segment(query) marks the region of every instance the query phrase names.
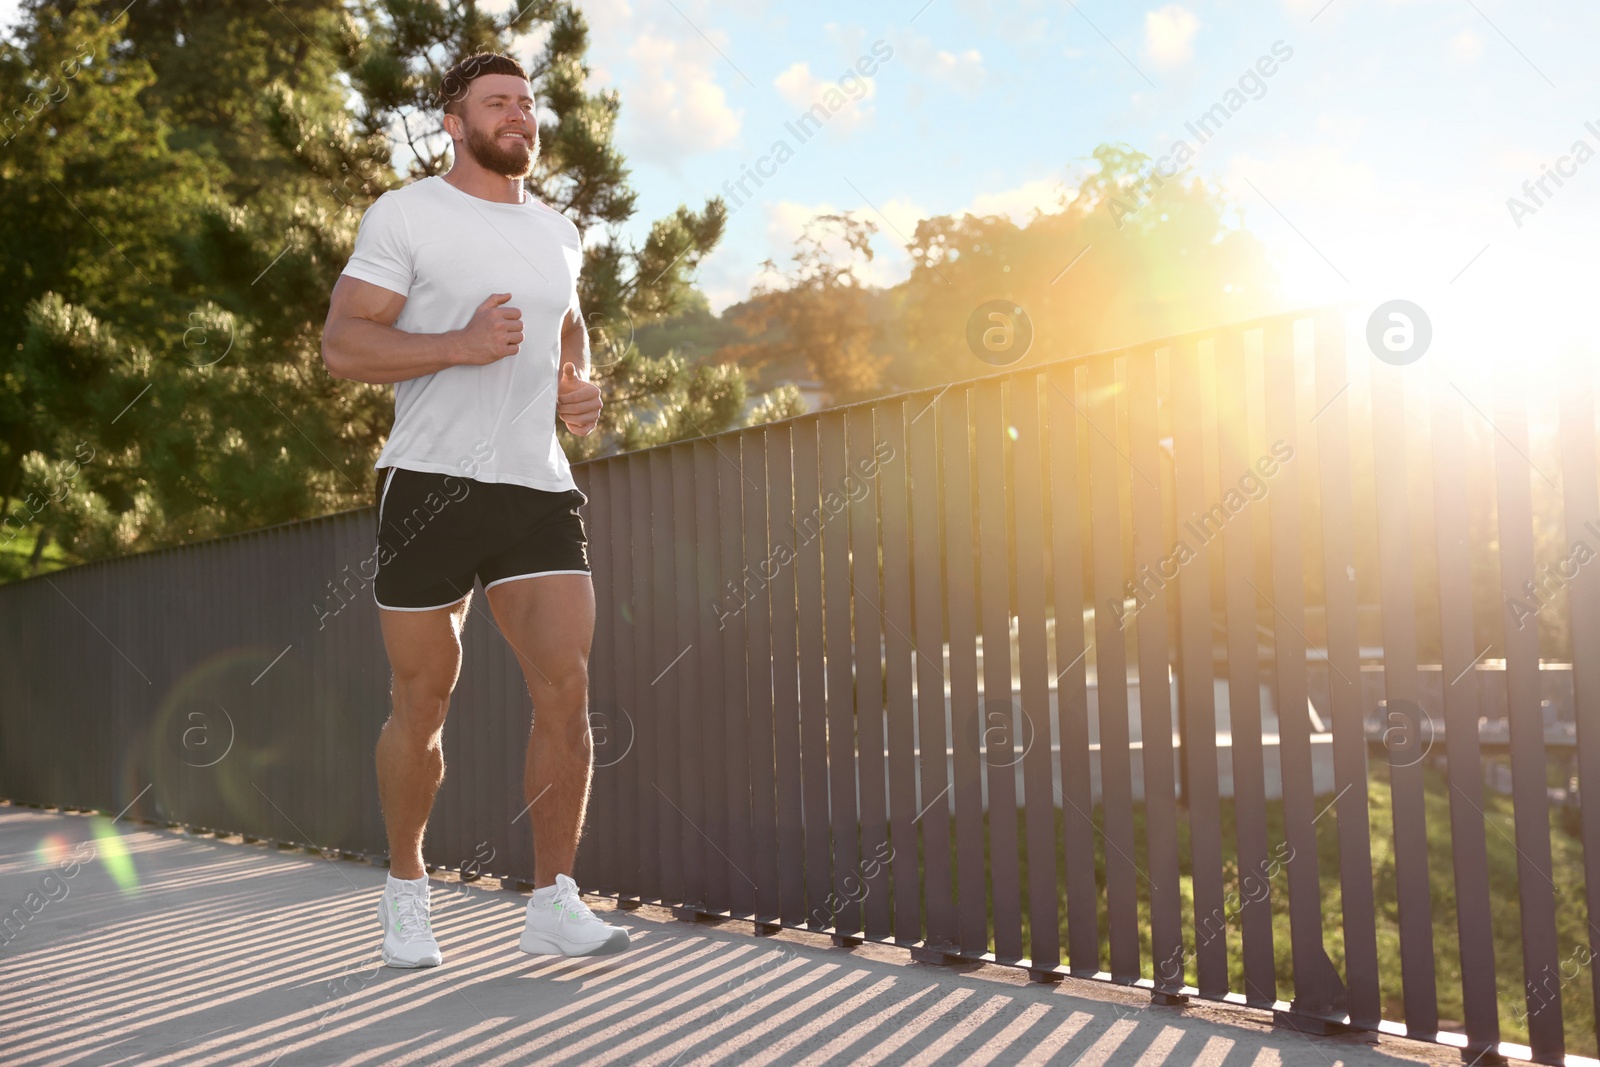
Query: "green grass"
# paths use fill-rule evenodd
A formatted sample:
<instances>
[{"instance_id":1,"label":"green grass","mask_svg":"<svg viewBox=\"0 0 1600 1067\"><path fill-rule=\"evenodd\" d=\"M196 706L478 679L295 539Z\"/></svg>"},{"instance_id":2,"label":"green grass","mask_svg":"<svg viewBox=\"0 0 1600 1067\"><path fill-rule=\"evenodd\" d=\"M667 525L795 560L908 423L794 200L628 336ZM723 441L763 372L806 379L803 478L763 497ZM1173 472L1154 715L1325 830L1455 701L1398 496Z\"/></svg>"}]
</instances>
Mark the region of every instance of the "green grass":
<instances>
[{"instance_id":1,"label":"green grass","mask_svg":"<svg viewBox=\"0 0 1600 1067\"><path fill-rule=\"evenodd\" d=\"M1484 790L1484 812L1501 1040L1527 1043L1517 866L1511 797ZM1552 808L1550 822L1559 958L1573 977L1561 983L1560 996L1568 1052L1593 1056L1597 1051L1590 968L1574 966L1586 958L1583 856L1577 825ZM1441 1029L1464 1031L1448 787L1443 771L1426 769L1424 795L1432 908L1436 991ZM1375 762L1371 769L1368 800L1383 1018L1404 1022L1391 798L1387 767ZM1345 965L1335 809L1322 816L1316 827L1324 948L1341 975ZM1287 867L1281 864L1270 883L1278 998L1288 1000L1293 994L1292 949L1288 914ZM1195 935L1187 811L1179 807L1179 844L1185 948L1192 953ZM1240 892L1233 802L1221 801L1225 894ZM1105 839L1096 833L1096 860L1101 970L1108 969L1109 949L1105 900ZM1138 880L1138 906L1143 977L1152 978L1149 883L1141 874ZM1243 961L1235 907L1226 932L1231 991L1243 992ZM1064 956L1067 937L1061 812L1055 812L1057 905ZM1030 943L1025 816L1019 816L1024 951ZM1148 870L1144 804L1135 804L1135 864ZM1270 850L1284 841L1283 804L1272 800L1266 806ZM1192 986L1197 981L1192 955L1184 980ZM1097 831L1103 827L1103 809L1093 812ZM1330 795L1317 800L1318 812L1333 799Z\"/></svg>"}]
</instances>

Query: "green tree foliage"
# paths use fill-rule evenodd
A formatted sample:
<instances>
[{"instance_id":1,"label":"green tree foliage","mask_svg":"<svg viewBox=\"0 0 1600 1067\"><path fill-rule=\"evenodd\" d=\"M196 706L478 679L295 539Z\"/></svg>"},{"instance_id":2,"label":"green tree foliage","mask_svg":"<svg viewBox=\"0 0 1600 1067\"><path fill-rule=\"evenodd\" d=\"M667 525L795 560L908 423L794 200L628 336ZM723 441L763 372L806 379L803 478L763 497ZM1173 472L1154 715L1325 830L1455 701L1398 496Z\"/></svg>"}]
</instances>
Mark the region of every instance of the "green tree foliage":
<instances>
[{"instance_id":1,"label":"green tree foliage","mask_svg":"<svg viewBox=\"0 0 1600 1067\"><path fill-rule=\"evenodd\" d=\"M1148 158L1117 146L1102 146L1091 155L1095 166L1076 188L1064 188L1058 210L1037 213L1022 225L1000 216L947 215L922 220L908 246L914 265L906 281L884 290L862 285L857 267L871 260L871 222L829 214L809 222L785 271L767 263L777 282L755 286L749 300L729 308L715 328L701 331L719 340L715 356L746 367L807 374L824 383L835 401L847 401L993 373L994 367L976 358L966 342L967 319L985 302L1004 298L1024 308L1035 334L1023 364L1047 361L1268 313L1282 308L1263 249L1246 230L1220 189L1201 180L1171 181L1147 193ZM730 323L744 336L724 336Z\"/></svg>"},{"instance_id":2,"label":"green tree foliage","mask_svg":"<svg viewBox=\"0 0 1600 1067\"><path fill-rule=\"evenodd\" d=\"M0 299L8 303L0 334L8 358L0 375L0 495L9 560L19 537L65 544L71 558L91 558L351 508L371 501L371 465L392 421L391 388L333 379L320 362L320 336L330 290L350 253L362 210L390 187L449 167L436 104L439 78L456 59L480 50L509 51L513 36L531 33L543 46L531 72L541 104L541 154L529 188L572 218L586 237L580 289L607 409L598 432L583 439L559 434L571 459L719 431L741 423L748 389L737 367L693 367L670 351L647 358L631 343L633 329L686 305L693 269L721 238L726 211L719 199L657 219L641 247L628 247L616 230L636 209L624 160L612 142L620 98L586 90L587 26L568 3L535 4L497 21L466 0L144 0L139 4L28 0L14 40L0 44L0 99L22 102L4 125L0 162ZM779 417L794 409L786 392L757 405L751 418Z\"/></svg>"},{"instance_id":3,"label":"green tree foliage","mask_svg":"<svg viewBox=\"0 0 1600 1067\"><path fill-rule=\"evenodd\" d=\"M904 387L919 387L993 372L966 345L967 318L987 300L1009 299L1027 311L1035 336L1023 364L1057 359L1265 314L1282 307L1262 245L1240 225L1222 191L1198 178L1168 182L1144 203L1132 195L1150 166L1146 156L1112 146L1101 146L1092 154L1097 167L1075 190L1068 190L1059 211L1037 214L1022 227L1003 217L945 216L919 222L909 248L915 266L895 295L903 310L906 347L888 371Z\"/></svg>"},{"instance_id":4,"label":"green tree foliage","mask_svg":"<svg viewBox=\"0 0 1600 1067\"><path fill-rule=\"evenodd\" d=\"M0 346L7 354L0 376L0 499L6 507L1 536L11 543L29 526L40 550L47 535L73 540L94 526L97 545L126 537L129 528L118 516L148 517L148 497L126 473L162 447L195 448L175 418L183 403L183 384L150 354L169 323L183 320L183 252L173 236L189 228L210 197L211 169L201 153L173 148L166 116L145 110L139 99L155 78L149 65L126 50L118 23L105 23L91 11L34 4L16 41L0 43L0 98L23 103L10 114L0 155ZM90 454L91 461L64 484L46 473Z\"/></svg>"},{"instance_id":5,"label":"green tree foliage","mask_svg":"<svg viewBox=\"0 0 1600 1067\"><path fill-rule=\"evenodd\" d=\"M877 228L874 223L847 215L825 214L810 220L796 244L791 267L782 272L772 259L763 264L767 280L757 286L750 301L731 310L730 318L752 337L723 349L720 355L744 366L805 366L810 374L825 385L833 402L845 403L882 392L883 370L872 349L877 331L872 315L873 295L856 268L872 261L871 239Z\"/></svg>"}]
</instances>

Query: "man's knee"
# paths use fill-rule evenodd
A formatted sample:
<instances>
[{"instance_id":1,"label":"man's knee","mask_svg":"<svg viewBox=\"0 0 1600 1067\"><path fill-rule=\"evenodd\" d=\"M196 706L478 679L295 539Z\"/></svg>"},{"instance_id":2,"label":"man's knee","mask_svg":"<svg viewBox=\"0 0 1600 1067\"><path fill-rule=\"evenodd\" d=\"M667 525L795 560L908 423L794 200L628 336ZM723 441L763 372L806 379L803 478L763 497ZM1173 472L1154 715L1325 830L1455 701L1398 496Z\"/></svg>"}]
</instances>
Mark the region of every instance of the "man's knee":
<instances>
[{"instance_id":1,"label":"man's knee","mask_svg":"<svg viewBox=\"0 0 1600 1067\"><path fill-rule=\"evenodd\" d=\"M393 705L392 718L404 731L424 737L432 736L441 730L448 711L455 681L454 674L410 672L395 672L392 689Z\"/></svg>"},{"instance_id":2,"label":"man's knee","mask_svg":"<svg viewBox=\"0 0 1600 1067\"><path fill-rule=\"evenodd\" d=\"M565 707L581 707L587 695L589 678L587 661L579 657L573 657L556 663L544 665L541 671L529 673L530 688L537 702L542 698L546 703L553 701Z\"/></svg>"},{"instance_id":3,"label":"man's knee","mask_svg":"<svg viewBox=\"0 0 1600 1067\"><path fill-rule=\"evenodd\" d=\"M543 677L537 677L533 686L535 728L544 731L559 732L575 743L583 744L588 735L587 701L588 675L585 664L576 663L559 670L547 670Z\"/></svg>"}]
</instances>

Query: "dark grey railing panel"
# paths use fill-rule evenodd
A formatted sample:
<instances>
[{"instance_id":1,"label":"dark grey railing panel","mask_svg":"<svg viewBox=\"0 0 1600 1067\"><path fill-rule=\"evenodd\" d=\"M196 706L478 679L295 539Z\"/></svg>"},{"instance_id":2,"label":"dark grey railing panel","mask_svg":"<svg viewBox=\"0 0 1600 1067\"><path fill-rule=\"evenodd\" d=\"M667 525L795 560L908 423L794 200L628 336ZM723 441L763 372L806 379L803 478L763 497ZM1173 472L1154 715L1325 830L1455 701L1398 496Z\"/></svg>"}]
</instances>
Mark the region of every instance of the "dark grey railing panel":
<instances>
[{"instance_id":1,"label":"dark grey railing panel","mask_svg":"<svg viewBox=\"0 0 1600 1067\"><path fill-rule=\"evenodd\" d=\"M1541 1062L1559 1062L1564 1050L1559 949L1557 939L1544 731L1538 679L1539 655L1537 626L1522 626L1509 609L1535 580L1531 483L1534 474L1528 459L1527 410L1507 391L1497 404L1495 454L1502 594L1509 726L1522 942L1530 1047Z\"/></svg>"},{"instance_id":2,"label":"dark grey railing panel","mask_svg":"<svg viewBox=\"0 0 1600 1067\"><path fill-rule=\"evenodd\" d=\"M1576 573L1568 590L1574 680L1574 720L1577 726L1579 781L1590 784L1579 794L1582 825L1586 828L1584 853L1588 943L1592 997L1596 1019L1600 1019L1600 950L1600 843L1591 827L1600 827L1600 790L1592 784L1600 781L1600 573L1588 566ZM1595 396L1592 382L1577 381L1563 395L1560 410L1561 446L1566 543L1593 545L1600 533L1600 486L1597 482Z\"/></svg>"},{"instance_id":3,"label":"dark grey railing panel","mask_svg":"<svg viewBox=\"0 0 1600 1067\"><path fill-rule=\"evenodd\" d=\"M1470 676L1481 649L1474 647L1466 469L1463 463L1435 463L1434 469L1444 714L1450 792L1451 834L1463 1003L1470 1050L1475 1054L1499 1042L1493 932L1478 724L1480 712L1476 679ZM1465 450L1461 409L1441 383L1435 387L1432 427L1435 456L1464 456Z\"/></svg>"},{"instance_id":4,"label":"dark grey railing panel","mask_svg":"<svg viewBox=\"0 0 1600 1067\"><path fill-rule=\"evenodd\" d=\"M915 602L915 632L920 791L918 800L925 868L926 943L941 949L958 950L961 936L957 912L951 844L954 782L944 755L950 741L945 722L944 696L947 674L943 649L945 608L941 567L942 554L937 397L929 397L908 411L908 473L911 513L912 578Z\"/></svg>"},{"instance_id":5,"label":"dark grey railing panel","mask_svg":"<svg viewBox=\"0 0 1600 1067\"><path fill-rule=\"evenodd\" d=\"M1182 970L1161 965L1181 958L1183 950L1178 825L1175 791L1172 706L1169 679L1168 619L1171 613L1166 585L1150 592L1150 601L1134 620L1140 693L1141 747L1145 789L1151 948L1154 981L1158 990L1175 994L1182 990ZM1128 393L1127 429L1129 466L1135 473L1129 480L1135 574L1157 573L1173 539L1163 525L1162 501L1171 491L1171 481L1160 446L1156 351L1146 349L1127 359Z\"/></svg>"},{"instance_id":6,"label":"dark grey railing panel","mask_svg":"<svg viewBox=\"0 0 1600 1067\"><path fill-rule=\"evenodd\" d=\"M1046 574L1044 448L1040 415L1040 376L1032 375L1015 378L1009 385L1012 423L1016 431L1013 501L1015 517L1015 577L1022 735L1016 737L1024 772L1030 937L1028 955L1035 968L1052 970L1060 966L1060 917L1057 900L1055 799L1053 793L1049 668L1046 625L1047 593Z\"/></svg>"},{"instance_id":7,"label":"dark grey railing panel","mask_svg":"<svg viewBox=\"0 0 1600 1067\"><path fill-rule=\"evenodd\" d=\"M1099 973L1099 917L1095 867L1096 829L1092 820L1091 756L1087 691L1087 657L1090 650L1086 643L1080 605L1085 603L1084 500L1082 467L1086 460L1079 440L1091 432L1080 417L1077 368L1059 367L1046 371L1049 438L1052 590L1056 624L1057 706L1065 864L1070 971L1079 976Z\"/></svg>"},{"instance_id":8,"label":"dark grey railing panel","mask_svg":"<svg viewBox=\"0 0 1600 1067\"><path fill-rule=\"evenodd\" d=\"M1366 1027L1377 1026L1381 1013L1375 905L1367 792L1368 778L1365 721L1369 710L1361 694L1351 461L1349 382L1341 320L1330 313L1315 317L1314 363L1319 493L1324 587L1323 591L1336 787L1335 816L1339 841L1341 901L1350 1019Z\"/></svg>"},{"instance_id":9,"label":"dark grey railing panel","mask_svg":"<svg viewBox=\"0 0 1600 1067\"><path fill-rule=\"evenodd\" d=\"M1194 917L1193 936L1197 987L1203 995L1220 996L1228 992L1227 899L1224 892L1213 651L1212 557L1208 542L1185 538L1195 556L1179 573L1181 673L1180 689L1185 721L1183 742L1186 756ZM1174 345L1172 367L1175 505L1178 516L1200 515L1207 506L1206 461L1202 423L1201 383L1213 372L1211 360L1202 361L1200 345L1192 340ZM1162 977L1168 960L1157 954L1156 977Z\"/></svg>"}]
</instances>

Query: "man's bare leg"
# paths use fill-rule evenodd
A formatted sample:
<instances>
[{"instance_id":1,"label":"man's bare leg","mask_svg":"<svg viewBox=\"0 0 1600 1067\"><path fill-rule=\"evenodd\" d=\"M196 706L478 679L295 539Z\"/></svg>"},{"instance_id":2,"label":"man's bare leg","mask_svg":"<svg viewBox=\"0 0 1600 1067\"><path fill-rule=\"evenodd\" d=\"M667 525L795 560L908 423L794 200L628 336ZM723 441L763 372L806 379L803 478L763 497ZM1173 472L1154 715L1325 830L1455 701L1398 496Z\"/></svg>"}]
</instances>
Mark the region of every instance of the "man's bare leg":
<instances>
[{"instance_id":1,"label":"man's bare leg","mask_svg":"<svg viewBox=\"0 0 1600 1067\"><path fill-rule=\"evenodd\" d=\"M535 849L535 886L553 886L557 874L572 874L591 781L592 745L587 714L588 662L595 618L593 583L586 574L548 574L505 582L489 590L487 596L502 632L515 651L533 701L534 717L525 763L524 802L528 804Z\"/></svg>"},{"instance_id":2,"label":"man's bare leg","mask_svg":"<svg viewBox=\"0 0 1600 1067\"><path fill-rule=\"evenodd\" d=\"M460 635L471 599L470 595L454 606L427 611L379 610L382 632L393 675L391 715L382 729L376 751L379 792L390 849L390 874L399 879L417 879L425 875L422 846L425 827L444 772L442 729L462 661Z\"/></svg>"}]
</instances>

